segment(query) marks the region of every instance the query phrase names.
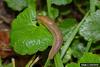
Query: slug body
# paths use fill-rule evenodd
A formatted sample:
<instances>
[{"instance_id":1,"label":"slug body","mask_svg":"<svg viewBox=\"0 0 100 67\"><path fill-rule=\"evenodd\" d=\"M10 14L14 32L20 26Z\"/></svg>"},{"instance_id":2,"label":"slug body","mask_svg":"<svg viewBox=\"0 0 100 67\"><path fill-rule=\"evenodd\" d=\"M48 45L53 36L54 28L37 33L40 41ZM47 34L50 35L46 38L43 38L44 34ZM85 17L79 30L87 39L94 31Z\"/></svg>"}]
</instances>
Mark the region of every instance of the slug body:
<instances>
[{"instance_id":1,"label":"slug body","mask_svg":"<svg viewBox=\"0 0 100 67\"><path fill-rule=\"evenodd\" d=\"M53 21L46 16L37 16L37 19L42 22L42 24L48 28L48 29L52 34L54 38L54 41L51 49L49 53L48 59L53 59L53 58L60 48L63 42L63 38L61 32L54 21Z\"/></svg>"}]
</instances>

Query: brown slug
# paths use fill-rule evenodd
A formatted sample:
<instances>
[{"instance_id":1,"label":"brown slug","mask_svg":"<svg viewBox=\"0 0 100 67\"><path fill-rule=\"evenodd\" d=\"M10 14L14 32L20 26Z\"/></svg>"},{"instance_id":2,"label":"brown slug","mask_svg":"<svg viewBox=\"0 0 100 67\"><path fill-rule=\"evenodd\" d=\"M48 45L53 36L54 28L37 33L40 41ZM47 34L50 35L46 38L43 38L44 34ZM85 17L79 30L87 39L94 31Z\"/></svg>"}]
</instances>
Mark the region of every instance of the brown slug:
<instances>
[{"instance_id":1,"label":"brown slug","mask_svg":"<svg viewBox=\"0 0 100 67\"><path fill-rule=\"evenodd\" d=\"M53 58L55 55L59 50L63 42L63 39L62 34L58 27L57 28L57 24L52 20L46 16L37 16L37 18L42 24L48 28L48 29L52 34L54 38L54 41L51 49L49 53L48 59L53 59Z\"/></svg>"}]
</instances>

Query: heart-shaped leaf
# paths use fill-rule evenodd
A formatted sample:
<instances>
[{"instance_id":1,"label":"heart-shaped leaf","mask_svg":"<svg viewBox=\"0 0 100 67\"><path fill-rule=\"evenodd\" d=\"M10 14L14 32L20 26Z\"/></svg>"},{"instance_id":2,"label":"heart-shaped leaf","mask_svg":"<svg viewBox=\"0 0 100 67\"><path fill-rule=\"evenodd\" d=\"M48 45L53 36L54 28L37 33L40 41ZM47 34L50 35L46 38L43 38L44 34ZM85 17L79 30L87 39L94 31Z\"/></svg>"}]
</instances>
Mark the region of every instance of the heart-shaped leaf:
<instances>
[{"instance_id":1,"label":"heart-shaped leaf","mask_svg":"<svg viewBox=\"0 0 100 67\"><path fill-rule=\"evenodd\" d=\"M47 29L48 28L46 28L42 25L38 23L37 22L34 18L34 16L35 16L31 7L30 7L26 9L22 12L22 13L18 15L16 19L12 22L11 37L11 46L13 47L14 51L18 53L19 54L23 55L28 54L33 54L37 52L38 51L42 51L48 47L48 46L52 45L53 39L52 35L51 34Z\"/></svg>"},{"instance_id":2,"label":"heart-shaped leaf","mask_svg":"<svg viewBox=\"0 0 100 67\"><path fill-rule=\"evenodd\" d=\"M98 10L92 15L87 17L87 18L83 24L81 26L79 31L80 35L84 37L86 40L91 40L89 39L93 40L93 42L99 41L100 39L100 10Z\"/></svg>"}]
</instances>

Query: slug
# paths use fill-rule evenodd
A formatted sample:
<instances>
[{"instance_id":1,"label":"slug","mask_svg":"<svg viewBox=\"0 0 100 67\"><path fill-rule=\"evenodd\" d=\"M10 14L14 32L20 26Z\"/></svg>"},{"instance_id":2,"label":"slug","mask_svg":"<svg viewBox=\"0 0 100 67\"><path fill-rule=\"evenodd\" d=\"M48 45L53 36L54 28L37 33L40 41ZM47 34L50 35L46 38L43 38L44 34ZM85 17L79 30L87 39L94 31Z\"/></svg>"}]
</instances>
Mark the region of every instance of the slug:
<instances>
[{"instance_id":1,"label":"slug","mask_svg":"<svg viewBox=\"0 0 100 67\"><path fill-rule=\"evenodd\" d=\"M46 16L37 16L37 18L41 23L42 24L50 31L54 38L54 41L51 49L48 56L48 59L53 59L53 58L55 55L59 50L63 42L63 37L61 32L57 26L55 22Z\"/></svg>"}]
</instances>

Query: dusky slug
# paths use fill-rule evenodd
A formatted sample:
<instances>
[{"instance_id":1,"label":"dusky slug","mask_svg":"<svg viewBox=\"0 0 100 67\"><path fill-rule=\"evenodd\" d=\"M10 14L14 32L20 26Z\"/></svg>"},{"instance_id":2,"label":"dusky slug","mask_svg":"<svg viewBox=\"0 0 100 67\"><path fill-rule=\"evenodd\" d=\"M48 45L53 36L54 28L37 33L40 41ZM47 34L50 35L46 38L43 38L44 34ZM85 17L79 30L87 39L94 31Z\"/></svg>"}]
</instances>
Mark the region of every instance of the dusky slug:
<instances>
[{"instance_id":1,"label":"dusky slug","mask_svg":"<svg viewBox=\"0 0 100 67\"><path fill-rule=\"evenodd\" d=\"M62 34L58 27L57 28L57 24L52 20L46 16L37 16L37 19L45 26L46 26L53 36L54 37L54 41L51 49L48 56L48 59L53 59L53 58L55 55L59 50L63 42L63 39Z\"/></svg>"}]
</instances>

